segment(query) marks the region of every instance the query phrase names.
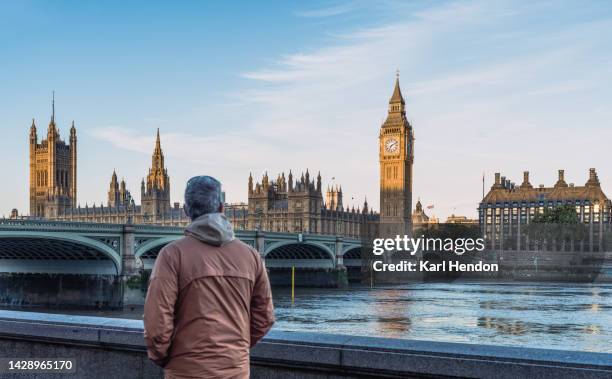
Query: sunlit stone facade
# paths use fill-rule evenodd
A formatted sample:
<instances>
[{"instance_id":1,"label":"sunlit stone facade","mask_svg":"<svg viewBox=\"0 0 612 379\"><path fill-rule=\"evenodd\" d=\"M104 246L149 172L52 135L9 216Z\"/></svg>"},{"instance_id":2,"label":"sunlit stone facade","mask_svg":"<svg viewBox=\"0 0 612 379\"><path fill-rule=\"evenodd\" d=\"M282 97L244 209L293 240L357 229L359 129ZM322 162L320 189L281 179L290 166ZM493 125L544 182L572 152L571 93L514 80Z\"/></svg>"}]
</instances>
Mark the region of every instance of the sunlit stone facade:
<instances>
[{"instance_id":1,"label":"sunlit stone facade","mask_svg":"<svg viewBox=\"0 0 612 379\"><path fill-rule=\"evenodd\" d=\"M42 139L39 144L36 124L34 118L30 127L29 142L30 163L29 192L30 216L44 218L51 218L56 217L76 205L77 191L76 181L77 177L77 144L76 129L73 121L70 130L69 143L64 142L61 138L55 120L55 107L53 99L52 106L52 115L48 126L46 139Z\"/></svg>"},{"instance_id":2,"label":"sunlit stone facade","mask_svg":"<svg viewBox=\"0 0 612 379\"><path fill-rule=\"evenodd\" d=\"M276 180L270 180L267 173L263 175L261 182L255 183L251 174L248 180L248 204L231 204L226 207L226 213L234 225L239 229L300 233L329 234L358 238L362 236L363 228L365 223L378 223L378 215L371 211L366 200L361 209L352 207L344 206L342 187L334 186L327 188L324 202L321 174L311 180L309 169L299 177L295 179L291 170L286 177L284 172L277 176Z\"/></svg>"},{"instance_id":3,"label":"sunlit stone facade","mask_svg":"<svg viewBox=\"0 0 612 379\"><path fill-rule=\"evenodd\" d=\"M480 204L479 209L479 222L483 231L486 236L489 247L499 249L534 249L533 241L529 241L525 228L536 215L543 212L547 208L552 208L564 205L574 205L580 222L588 226L588 246L571 246L572 249L599 251L602 247L604 233L610 229L612 204L602 190L595 168L590 168L587 182L582 186L576 186L572 183L566 183L563 170L559 170L558 179L554 186L548 188L543 185L534 188L529 180L529 172L524 172L523 182L517 186L498 173L495 174L495 182Z\"/></svg>"}]
</instances>

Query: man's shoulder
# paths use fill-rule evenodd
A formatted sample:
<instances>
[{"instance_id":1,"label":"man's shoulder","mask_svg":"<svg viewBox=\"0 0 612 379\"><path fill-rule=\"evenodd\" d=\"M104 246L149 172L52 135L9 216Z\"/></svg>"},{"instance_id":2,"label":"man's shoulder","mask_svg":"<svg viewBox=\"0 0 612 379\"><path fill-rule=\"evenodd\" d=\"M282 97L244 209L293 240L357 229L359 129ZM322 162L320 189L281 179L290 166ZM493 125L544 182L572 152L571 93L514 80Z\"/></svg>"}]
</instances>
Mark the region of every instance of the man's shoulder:
<instances>
[{"instance_id":1,"label":"man's shoulder","mask_svg":"<svg viewBox=\"0 0 612 379\"><path fill-rule=\"evenodd\" d=\"M253 253L257 253L257 251L250 245L246 243L239 239L235 238L234 239L226 244L227 245L234 244L234 246L238 246L238 247L243 249L248 250Z\"/></svg>"},{"instance_id":2,"label":"man's shoulder","mask_svg":"<svg viewBox=\"0 0 612 379\"><path fill-rule=\"evenodd\" d=\"M241 240L236 238L220 246L209 245L203 242L202 242L191 236L184 236L167 244L163 249L174 250L181 250L191 248L193 247L193 243L196 242L205 246L212 249L222 248L236 250L251 254L257 257L259 256L258 251L250 245L246 243Z\"/></svg>"}]
</instances>

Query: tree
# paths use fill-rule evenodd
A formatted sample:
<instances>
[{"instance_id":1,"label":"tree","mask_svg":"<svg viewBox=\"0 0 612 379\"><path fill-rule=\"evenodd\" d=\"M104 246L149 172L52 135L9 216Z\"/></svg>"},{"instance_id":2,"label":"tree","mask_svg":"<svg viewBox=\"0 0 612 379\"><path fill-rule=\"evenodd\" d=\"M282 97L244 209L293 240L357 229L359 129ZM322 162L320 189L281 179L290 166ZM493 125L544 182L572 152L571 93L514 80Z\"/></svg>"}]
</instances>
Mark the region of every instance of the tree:
<instances>
[{"instance_id":1,"label":"tree","mask_svg":"<svg viewBox=\"0 0 612 379\"><path fill-rule=\"evenodd\" d=\"M554 243L565 241L578 241L584 239L586 235L586 228L581 222L574 206L572 205L563 205L551 208L546 208L543 213L539 213L534 216L527 228L527 232L530 238L541 246L545 241L549 247Z\"/></svg>"}]
</instances>

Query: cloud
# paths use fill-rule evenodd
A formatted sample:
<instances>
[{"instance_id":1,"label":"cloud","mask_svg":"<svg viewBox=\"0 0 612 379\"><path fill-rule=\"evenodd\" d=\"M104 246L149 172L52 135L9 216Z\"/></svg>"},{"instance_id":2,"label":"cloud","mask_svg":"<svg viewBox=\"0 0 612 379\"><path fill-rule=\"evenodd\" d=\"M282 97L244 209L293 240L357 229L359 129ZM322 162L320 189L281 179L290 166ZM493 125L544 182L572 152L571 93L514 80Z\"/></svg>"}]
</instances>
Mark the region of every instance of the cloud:
<instances>
[{"instance_id":1,"label":"cloud","mask_svg":"<svg viewBox=\"0 0 612 379\"><path fill-rule=\"evenodd\" d=\"M271 64L242 72L244 87L232 91L233 108L240 109L240 119L233 118L241 127L230 132L220 127L215 135L163 134L163 143L168 156L191 167L210 169L224 176L229 199L246 201L245 180L249 170L256 175L267 170L273 176L280 171L312 169L322 171L324 182L333 176L357 206L366 195L373 206L378 207L378 131L385 117L396 69L400 68L402 89L407 102L408 117L415 129L414 198L419 197L426 203L436 203L437 215L462 214L473 216L481 194L481 175L484 170L489 178L496 170L518 175L525 169L544 176L561 166L580 175L587 166L606 161L604 139L587 137L593 129L607 123L610 81L608 65L591 62L609 62L610 57L605 42L611 36L607 21L589 22L581 18L563 20L563 25L543 22L540 18L543 5L513 7L505 3L477 2L457 2L433 6L415 11L398 5L393 20L374 27L339 31L329 44L309 50L297 48L295 52L278 56ZM135 135L135 131L107 128L97 131L97 136L121 148L150 153L151 137ZM300 13L304 17L328 17L349 11L350 5L340 6ZM576 154L587 145L590 154Z\"/></svg>"},{"instance_id":2,"label":"cloud","mask_svg":"<svg viewBox=\"0 0 612 379\"><path fill-rule=\"evenodd\" d=\"M356 2L345 2L347 3L340 4L333 6L315 9L298 11L294 13L299 17L312 18L324 18L341 15L348 13L356 9L357 5Z\"/></svg>"}]
</instances>

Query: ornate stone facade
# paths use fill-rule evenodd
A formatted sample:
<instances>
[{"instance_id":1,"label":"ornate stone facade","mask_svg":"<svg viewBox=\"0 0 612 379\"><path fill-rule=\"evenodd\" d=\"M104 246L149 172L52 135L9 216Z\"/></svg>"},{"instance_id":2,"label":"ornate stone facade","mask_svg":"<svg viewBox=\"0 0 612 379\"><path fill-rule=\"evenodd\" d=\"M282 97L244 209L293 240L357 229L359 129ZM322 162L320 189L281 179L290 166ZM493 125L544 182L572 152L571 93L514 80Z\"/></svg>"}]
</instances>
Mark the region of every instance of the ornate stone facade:
<instances>
[{"instance_id":1,"label":"ornate stone facade","mask_svg":"<svg viewBox=\"0 0 612 379\"><path fill-rule=\"evenodd\" d=\"M126 207L135 206L134 200L133 200L130 192L126 188L126 182L122 179L120 185L117 180L117 176L114 170L111 180L110 187L108 194L108 202L107 204L109 208Z\"/></svg>"},{"instance_id":2,"label":"ornate stone facade","mask_svg":"<svg viewBox=\"0 0 612 379\"><path fill-rule=\"evenodd\" d=\"M69 144L65 143L60 137L55 121L55 110L53 98L51 119L47 131L47 138L38 143L38 138L36 124L33 118L29 136L30 160L30 176L29 180L30 188L30 216L44 218L52 218L76 205L77 193L77 144L76 129L73 121L70 129Z\"/></svg>"},{"instance_id":3,"label":"ornate stone facade","mask_svg":"<svg viewBox=\"0 0 612 379\"><path fill-rule=\"evenodd\" d=\"M327 189L324 202L322 188L322 181L320 173L312 181L308 170L298 179L294 180L292 170L286 177L284 172L278 175L275 181L270 180L266 172L263 176L261 182L254 183L252 175L248 178L248 204L230 204L226 206L226 213L237 229L259 230L281 232L329 234L354 237L362 237L364 222L378 223L378 215L372 212L365 201L362 209L343 207L343 195L341 187L333 186Z\"/></svg>"},{"instance_id":4,"label":"ornate stone facade","mask_svg":"<svg viewBox=\"0 0 612 379\"><path fill-rule=\"evenodd\" d=\"M144 217L154 220L158 220L170 212L170 181L164 161L164 156L161 147L160 137L158 128L155 148L152 157L152 164L146 179L146 186L143 178L141 185L141 193L142 213Z\"/></svg>"},{"instance_id":5,"label":"ornate stone facade","mask_svg":"<svg viewBox=\"0 0 612 379\"><path fill-rule=\"evenodd\" d=\"M170 206L170 180L165 165L160 136L158 129L155 146L152 156L152 162L147 177L141 181L141 199L142 205L137 205L131 195L124 180L118 183L116 171L113 171L109 187L107 205L102 204L82 207L78 205L74 207L65 207L56 213L47 212L45 216L36 216L57 220L108 223L119 223L152 224L180 226L186 225L190 222L179 203Z\"/></svg>"}]
</instances>

